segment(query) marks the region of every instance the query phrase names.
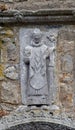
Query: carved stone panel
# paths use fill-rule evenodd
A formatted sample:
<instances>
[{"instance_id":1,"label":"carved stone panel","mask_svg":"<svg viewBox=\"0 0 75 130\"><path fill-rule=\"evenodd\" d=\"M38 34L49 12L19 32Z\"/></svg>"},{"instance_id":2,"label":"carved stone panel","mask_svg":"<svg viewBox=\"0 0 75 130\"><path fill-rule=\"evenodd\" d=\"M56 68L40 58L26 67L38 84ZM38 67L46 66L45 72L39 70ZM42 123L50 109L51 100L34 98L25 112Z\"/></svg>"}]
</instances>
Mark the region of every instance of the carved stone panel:
<instances>
[{"instance_id":1,"label":"carved stone panel","mask_svg":"<svg viewBox=\"0 0 75 130\"><path fill-rule=\"evenodd\" d=\"M49 31L41 31L41 29L37 28L31 29L33 28L27 29L23 28L21 29L20 30L20 51L21 57L20 61L21 71L21 89L22 99L22 103L29 105L49 105L53 103L56 97L56 94L52 92L54 91L55 93L54 89L57 91L57 88L54 88L56 85L55 67L55 57L56 53L55 51L56 45L57 29L55 33L56 34L52 34L52 31L48 30Z\"/></svg>"}]
</instances>

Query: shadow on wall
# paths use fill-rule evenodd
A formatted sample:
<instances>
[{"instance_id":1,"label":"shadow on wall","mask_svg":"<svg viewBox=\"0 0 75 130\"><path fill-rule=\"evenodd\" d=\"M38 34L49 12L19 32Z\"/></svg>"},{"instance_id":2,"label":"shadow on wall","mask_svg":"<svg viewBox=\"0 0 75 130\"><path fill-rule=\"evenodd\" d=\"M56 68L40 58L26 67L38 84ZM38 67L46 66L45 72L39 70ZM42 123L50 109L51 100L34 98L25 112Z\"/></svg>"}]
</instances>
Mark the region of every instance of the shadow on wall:
<instances>
[{"instance_id":1,"label":"shadow on wall","mask_svg":"<svg viewBox=\"0 0 75 130\"><path fill-rule=\"evenodd\" d=\"M19 124L21 125L14 126L6 130L75 130L75 129L62 125L53 123L39 122L30 122L32 123Z\"/></svg>"}]
</instances>

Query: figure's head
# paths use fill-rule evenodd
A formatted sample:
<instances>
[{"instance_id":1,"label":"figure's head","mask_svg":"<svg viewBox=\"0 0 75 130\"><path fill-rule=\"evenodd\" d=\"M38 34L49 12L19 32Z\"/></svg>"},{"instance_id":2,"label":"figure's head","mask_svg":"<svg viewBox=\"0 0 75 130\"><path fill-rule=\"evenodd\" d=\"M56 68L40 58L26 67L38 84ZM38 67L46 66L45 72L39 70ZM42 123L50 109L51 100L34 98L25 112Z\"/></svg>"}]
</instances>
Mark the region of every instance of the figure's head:
<instances>
[{"instance_id":1,"label":"figure's head","mask_svg":"<svg viewBox=\"0 0 75 130\"><path fill-rule=\"evenodd\" d=\"M42 36L42 31L41 33L40 29L36 28L37 29L34 29L32 36L33 40L35 44L39 44L40 41Z\"/></svg>"}]
</instances>

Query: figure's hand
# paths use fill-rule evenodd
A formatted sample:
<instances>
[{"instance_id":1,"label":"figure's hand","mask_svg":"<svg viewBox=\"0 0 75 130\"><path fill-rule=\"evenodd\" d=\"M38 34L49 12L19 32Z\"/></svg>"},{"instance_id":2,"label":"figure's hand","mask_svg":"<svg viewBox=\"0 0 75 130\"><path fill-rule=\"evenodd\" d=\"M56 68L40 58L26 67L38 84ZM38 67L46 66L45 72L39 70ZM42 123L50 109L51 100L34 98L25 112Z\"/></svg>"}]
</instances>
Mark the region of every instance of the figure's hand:
<instances>
[{"instance_id":1,"label":"figure's hand","mask_svg":"<svg viewBox=\"0 0 75 130\"><path fill-rule=\"evenodd\" d=\"M29 60L31 55L31 50L30 49L26 47L23 53L24 57L24 62L27 64L29 64Z\"/></svg>"},{"instance_id":2,"label":"figure's hand","mask_svg":"<svg viewBox=\"0 0 75 130\"><path fill-rule=\"evenodd\" d=\"M54 45L53 47L51 47L49 48L50 52L53 51L57 50L56 49Z\"/></svg>"},{"instance_id":3,"label":"figure's hand","mask_svg":"<svg viewBox=\"0 0 75 130\"><path fill-rule=\"evenodd\" d=\"M32 52L28 49L25 49L24 56L26 57L30 57L31 53Z\"/></svg>"}]
</instances>

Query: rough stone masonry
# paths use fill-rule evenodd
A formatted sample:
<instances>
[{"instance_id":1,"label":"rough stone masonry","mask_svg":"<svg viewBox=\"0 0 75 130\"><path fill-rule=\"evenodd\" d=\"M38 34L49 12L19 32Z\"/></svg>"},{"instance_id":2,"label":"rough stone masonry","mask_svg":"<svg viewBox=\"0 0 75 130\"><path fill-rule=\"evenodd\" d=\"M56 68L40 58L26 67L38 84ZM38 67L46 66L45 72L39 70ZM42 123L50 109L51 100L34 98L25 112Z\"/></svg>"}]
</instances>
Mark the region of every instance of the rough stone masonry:
<instances>
[{"instance_id":1,"label":"rough stone masonry","mask_svg":"<svg viewBox=\"0 0 75 130\"><path fill-rule=\"evenodd\" d=\"M41 123L39 129L44 129L43 126L44 125L46 129L60 129L75 129L75 117L74 113L75 109L75 55L75 34L74 15L75 1L73 0L60 1L56 0L55 1L43 0L39 1L35 0L36 1L30 0L26 1L20 0L1 0L0 5L0 130L13 129L20 129L20 128L24 129L28 128L27 123L31 123L29 127L33 128L33 122L36 129L38 129L39 122ZM35 39L31 37L34 31L36 27L42 33L42 37L40 41L40 35L36 35ZM55 18L57 23L52 23L51 19L55 22L54 20ZM56 15L53 11L56 7ZM65 10L66 7L66 11L61 13L62 10ZM55 123L54 128L52 123ZM65 25L64 20L67 21ZM42 126L42 122L44 122ZM46 122L49 124L45 124Z\"/></svg>"}]
</instances>

